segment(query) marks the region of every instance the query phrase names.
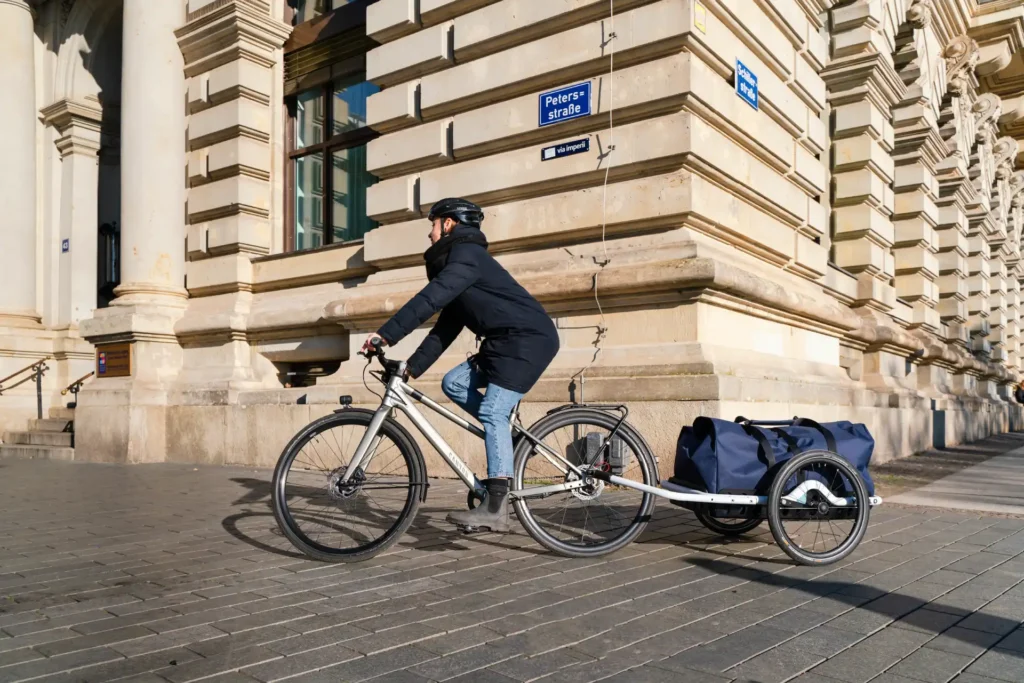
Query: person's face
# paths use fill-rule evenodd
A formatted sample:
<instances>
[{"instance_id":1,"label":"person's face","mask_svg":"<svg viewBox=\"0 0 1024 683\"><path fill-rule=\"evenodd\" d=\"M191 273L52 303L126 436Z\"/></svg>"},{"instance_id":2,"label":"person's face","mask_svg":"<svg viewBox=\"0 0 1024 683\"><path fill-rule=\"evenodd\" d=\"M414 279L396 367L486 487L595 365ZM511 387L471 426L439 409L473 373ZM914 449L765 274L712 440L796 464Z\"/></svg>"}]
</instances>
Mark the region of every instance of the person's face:
<instances>
[{"instance_id":1,"label":"person's face","mask_svg":"<svg viewBox=\"0 0 1024 683\"><path fill-rule=\"evenodd\" d=\"M442 237L444 235L451 231L455 224L453 220L449 218L436 218L432 223L431 229L429 236L431 244L436 244Z\"/></svg>"}]
</instances>

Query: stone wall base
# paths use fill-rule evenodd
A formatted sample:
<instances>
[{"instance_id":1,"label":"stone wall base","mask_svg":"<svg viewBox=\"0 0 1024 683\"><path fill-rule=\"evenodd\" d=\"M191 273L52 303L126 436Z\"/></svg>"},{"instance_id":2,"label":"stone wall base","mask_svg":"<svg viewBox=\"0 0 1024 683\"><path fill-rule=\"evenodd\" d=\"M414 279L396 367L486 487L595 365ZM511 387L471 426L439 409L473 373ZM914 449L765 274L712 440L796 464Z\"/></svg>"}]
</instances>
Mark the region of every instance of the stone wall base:
<instances>
[{"instance_id":1,"label":"stone wall base","mask_svg":"<svg viewBox=\"0 0 1024 683\"><path fill-rule=\"evenodd\" d=\"M309 388L239 394L237 403L226 405L129 405L122 401L98 405L93 400L76 415L77 433L76 459L89 461L152 462L162 461L273 468L290 439L309 422L341 408L336 397L330 402L312 402ZM1024 429L1024 406L945 398L941 410L924 401L913 407L892 408L869 405L830 406L715 400L674 400L628 401L629 420L639 429L657 455L662 477L672 473L676 443L681 428L702 415L732 420L739 415L760 419L784 419L797 415L823 421L846 420L865 423L877 443L872 463L879 464L935 447L950 447L982 439L993 434ZM480 476L486 471L482 442L432 413L432 423ZM403 415L398 418L418 438L432 476L454 476L435 451L422 439ZM523 405L522 420L529 425L561 402L531 402ZM442 396L438 386L428 382L418 386L431 396ZM374 410L378 404L362 401L357 393L357 406ZM340 387L339 393L356 393Z\"/></svg>"}]
</instances>

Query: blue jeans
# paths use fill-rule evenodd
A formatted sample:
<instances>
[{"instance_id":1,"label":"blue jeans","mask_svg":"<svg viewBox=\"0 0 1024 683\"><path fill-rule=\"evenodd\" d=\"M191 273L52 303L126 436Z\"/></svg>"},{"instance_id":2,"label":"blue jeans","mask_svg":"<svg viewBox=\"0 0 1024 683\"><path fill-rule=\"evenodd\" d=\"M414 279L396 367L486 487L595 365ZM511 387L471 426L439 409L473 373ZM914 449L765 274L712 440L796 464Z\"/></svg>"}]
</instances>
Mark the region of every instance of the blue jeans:
<instances>
[{"instance_id":1,"label":"blue jeans","mask_svg":"<svg viewBox=\"0 0 1024 683\"><path fill-rule=\"evenodd\" d=\"M466 361L451 370L442 380L442 389L446 396L479 421L484 426L486 454L489 478L513 478L513 448L510 421L511 412L524 395L493 384L488 385L483 377Z\"/></svg>"}]
</instances>

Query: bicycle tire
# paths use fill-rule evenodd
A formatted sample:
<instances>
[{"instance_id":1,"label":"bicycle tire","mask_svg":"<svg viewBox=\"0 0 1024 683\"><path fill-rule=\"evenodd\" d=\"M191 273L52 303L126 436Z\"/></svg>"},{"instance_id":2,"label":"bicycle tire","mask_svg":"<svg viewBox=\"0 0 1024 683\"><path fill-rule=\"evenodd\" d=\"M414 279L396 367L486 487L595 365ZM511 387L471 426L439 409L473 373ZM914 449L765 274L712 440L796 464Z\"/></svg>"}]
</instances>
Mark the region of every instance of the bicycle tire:
<instances>
[{"instance_id":1,"label":"bicycle tire","mask_svg":"<svg viewBox=\"0 0 1024 683\"><path fill-rule=\"evenodd\" d=\"M738 521L730 523L714 517L709 512L709 505L705 504L696 504L693 509L694 514L698 520L704 527L713 532L725 536L740 536L760 526L763 520L759 518L749 519L739 519Z\"/></svg>"},{"instance_id":2,"label":"bicycle tire","mask_svg":"<svg viewBox=\"0 0 1024 683\"><path fill-rule=\"evenodd\" d=\"M374 412L358 409L347 409L336 412L312 422L295 435L283 451L276 466L272 482L272 508L279 528L292 544L305 555L313 559L326 562L360 562L370 559L391 547L402 537L412 523L426 492L426 469L421 452L409 433L399 424L391 419L385 420L380 432L396 445L405 461L411 482L405 503L395 522L382 537L364 545L349 549L331 548L310 539L299 529L287 505L285 494L287 474L294 459L311 439L333 427L349 425L368 427Z\"/></svg>"},{"instance_id":3,"label":"bicycle tire","mask_svg":"<svg viewBox=\"0 0 1024 683\"><path fill-rule=\"evenodd\" d=\"M623 533L605 543L588 546L580 546L566 543L552 536L539 525L529 507L528 500L517 499L512 502L519 521L530 536L542 546L553 552L566 557L577 558L597 557L613 553L632 543L645 529L653 513L656 498L653 494L637 491L641 503L632 521ZM527 430L541 441L555 430L576 424L590 424L610 430L620 421L618 417L597 409L581 408L566 410L551 414L539 420ZM643 483L652 486L658 486L658 468L654 457L637 431L627 423L623 423L617 434L638 458L644 477ZM534 449L531 440L524 438L515 451L513 486L515 490L523 489L523 477L527 461Z\"/></svg>"},{"instance_id":4,"label":"bicycle tire","mask_svg":"<svg viewBox=\"0 0 1024 683\"><path fill-rule=\"evenodd\" d=\"M775 477L770 489L768 499L768 520L770 529L777 544L792 559L805 566L824 566L838 562L845 558L857 548L867 530L870 514L870 501L866 486L859 473L847 460L829 451L817 450L804 452L788 460ZM809 553L793 544L784 526L781 511L781 501L786 483L798 470L815 460L836 467L853 485L858 505L858 509L853 531L840 547L827 553Z\"/></svg>"}]
</instances>

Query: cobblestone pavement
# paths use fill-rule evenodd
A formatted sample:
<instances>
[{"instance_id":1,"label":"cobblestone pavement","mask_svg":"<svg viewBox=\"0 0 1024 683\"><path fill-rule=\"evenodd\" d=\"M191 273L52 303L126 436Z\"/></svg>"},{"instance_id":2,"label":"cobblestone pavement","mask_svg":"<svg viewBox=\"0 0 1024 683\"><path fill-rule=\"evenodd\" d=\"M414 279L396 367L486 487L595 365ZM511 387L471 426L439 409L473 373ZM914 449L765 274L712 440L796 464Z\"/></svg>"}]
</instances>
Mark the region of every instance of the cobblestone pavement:
<instances>
[{"instance_id":1,"label":"cobblestone pavement","mask_svg":"<svg viewBox=\"0 0 1024 683\"><path fill-rule=\"evenodd\" d=\"M362 681L420 683L427 681L629 681L875 683L1024 681L1024 520L892 507L875 510L867 537L851 560L825 569L797 567L780 552L767 532L730 543L703 530L691 514L660 501L647 537L612 557L582 561L543 553L521 530L511 535L460 536L443 521L448 508L463 505L464 495L446 482L434 487L413 529L391 553L360 565L325 565L303 559L279 536L268 506L268 471L161 465L127 466L8 460L0 465L0 681L183 683L190 681Z\"/></svg>"}]
</instances>

